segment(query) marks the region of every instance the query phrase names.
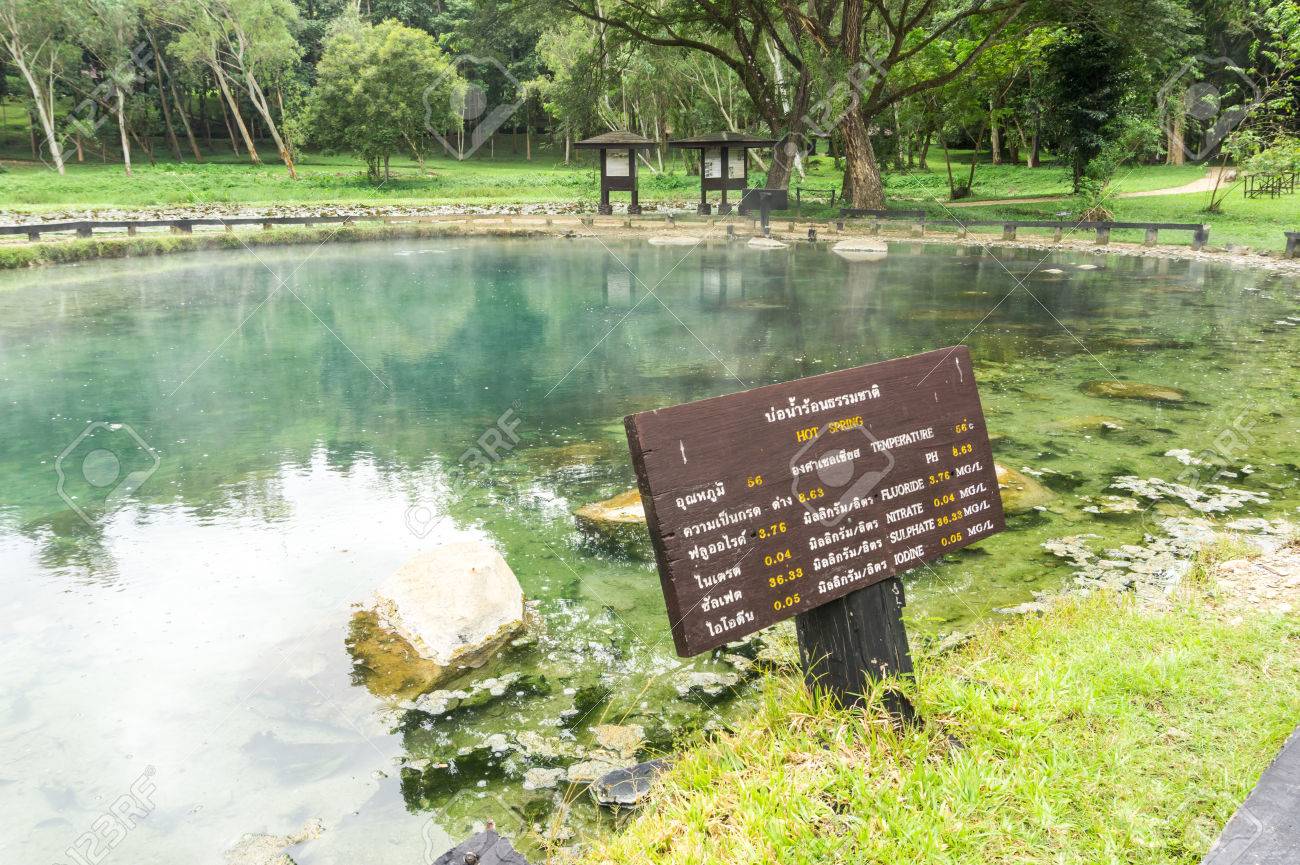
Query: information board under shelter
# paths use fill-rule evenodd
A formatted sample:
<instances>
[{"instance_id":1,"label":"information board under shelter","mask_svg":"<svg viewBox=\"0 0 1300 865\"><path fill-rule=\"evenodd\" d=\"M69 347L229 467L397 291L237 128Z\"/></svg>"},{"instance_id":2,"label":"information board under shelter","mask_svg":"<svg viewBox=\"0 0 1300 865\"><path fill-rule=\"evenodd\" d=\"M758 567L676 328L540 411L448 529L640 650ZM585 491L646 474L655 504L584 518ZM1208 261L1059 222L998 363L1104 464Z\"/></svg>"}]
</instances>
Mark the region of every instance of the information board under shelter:
<instances>
[{"instance_id":1,"label":"information board under shelter","mask_svg":"<svg viewBox=\"0 0 1300 865\"><path fill-rule=\"evenodd\" d=\"M703 652L959 549L1006 527L992 455L967 347L957 346L630 416L625 422L678 653L687 656Z\"/></svg>"}]
</instances>

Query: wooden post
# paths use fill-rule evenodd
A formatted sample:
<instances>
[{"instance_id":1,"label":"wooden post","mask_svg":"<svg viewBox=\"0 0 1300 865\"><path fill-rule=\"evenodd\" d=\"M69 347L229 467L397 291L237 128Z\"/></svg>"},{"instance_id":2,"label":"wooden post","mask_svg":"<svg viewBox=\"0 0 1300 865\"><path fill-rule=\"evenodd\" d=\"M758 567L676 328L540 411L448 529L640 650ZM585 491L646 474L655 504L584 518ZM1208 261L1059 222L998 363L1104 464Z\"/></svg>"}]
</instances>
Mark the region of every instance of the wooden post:
<instances>
[{"instance_id":1,"label":"wooden post","mask_svg":"<svg viewBox=\"0 0 1300 865\"><path fill-rule=\"evenodd\" d=\"M1063 236L1063 228L1058 225L1054 227L1053 236L1053 243L1061 243Z\"/></svg>"},{"instance_id":2,"label":"wooden post","mask_svg":"<svg viewBox=\"0 0 1300 865\"><path fill-rule=\"evenodd\" d=\"M612 215L612 207L610 203L609 189L607 183L607 150L604 148L600 148L600 172L601 178L600 201L597 212L601 215Z\"/></svg>"},{"instance_id":3,"label":"wooden post","mask_svg":"<svg viewBox=\"0 0 1300 865\"><path fill-rule=\"evenodd\" d=\"M1203 225L1193 233L1192 250L1199 251L1208 243L1209 231L1207 226Z\"/></svg>"},{"instance_id":4,"label":"wooden post","mask_svg":"<svg viewBox=\"0 0 1300 865\"><path fill-rule=\"evenodd\" d=\"M27 233L27 237L30 242L35 242L40 240L40 231L30 230Z\"/></svg>"},{"instance_id":5,"label":"wooden post","mask_svg":"<svg viewBox=\"0 0 1300 865\"><path fill-rule=\"evenodd\" d=\"M1107 226L1098 226L1096 229L1096 245L1106 245L1109 243L1110 235L1110 228Z\"/></svg>"},{"instance_id":6,"label":"wooden post","mask_svg":"<svg viewBox=\"0 0 1300 865\"><path fill-rule=\"evenodd\" d=\"M905 597L901 580L895 576L795 616L802 665L808 687L821 687L845 706L860 706L871 682L890 676L912 675L913 666L902 616ZM913 723L916 719L914 709L903 694L890 690L885 697L886 708L898 723Z\"/></svg>"},{"instance_id":7,"label":"wooden post","mask_svg":"<svg viewBox=\"0 0 1300 865\"><path fill-rule=\"evenodd\" d=\"M1147 228L1145 234L1144 246L1153 247L1157 245L1158 239L1158 229L1154 228Z\"/></svg>"},{"instance_id":8,"label":"wooden post","mask_svg":"<svg viewBox=\"0 0 1300 865\"><path fill-rule=\"evenodd\" d=\"M629 215L639 215L643 212L639 203L636 157L636 149L629 149L628 153L629 163L629 174L631 186L631 202L628 209Z\"/></svg>"},{"instance_id":9,"label":"wooden post","mask_svg":"<svg viewBox=\"0 0 1300 865\"><path fill-rule=\"evenodd\" d=\"M88 238L92 236L92 228L91 224L87 222L88 223L82 223L76 230L77 237Z\"/></svg>"},{"instance_id":10,"label":"wooden post","mask_svg":"<svg viewBox=\"0 0 1300 865\"><path fill-rule=\"evenodd\" d=\"M697 210L699 215L710 215L711 208L708 202L705 186L706 156L706 149L701 147L700 155L701 200Z\"/></svg>"},{"instance_id":11,"label":"wooden post","mask_svg":"<svg viewBox=\"0 0 1300 865\"><path fill-rule=\"evenodd\" d=\"M722 180L721 189L721 197L718 211L719 215L728 215L732 209L728 201L729 165L729 148L724 146L720 148L721 160L721 169L720 171Z\"/></svg>"},{"instance_id":12,"label":"wooden post","mask_svg":"<svg viewBox=\"0 0 1300 865\"><path fill-rule=\"evenodd\" d=\"M1016 240L1017 229L1015 225L1010 223L1004 224L1002 240L1006 241L1012 241Z\"/></svg>"}]
</instances>

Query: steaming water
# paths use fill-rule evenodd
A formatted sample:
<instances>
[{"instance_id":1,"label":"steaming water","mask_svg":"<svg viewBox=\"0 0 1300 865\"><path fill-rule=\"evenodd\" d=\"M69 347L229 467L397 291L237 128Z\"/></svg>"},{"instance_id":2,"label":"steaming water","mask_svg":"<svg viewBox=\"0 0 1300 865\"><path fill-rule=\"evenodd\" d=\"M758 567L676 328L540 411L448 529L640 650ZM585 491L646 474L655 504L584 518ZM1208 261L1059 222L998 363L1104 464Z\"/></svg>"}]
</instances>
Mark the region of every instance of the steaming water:
<instances>
[{"instance_id":1,"label":"steaming water","mask_svg":"<svg viewBox=\"0 0 1300 865\"><path fill-rule=\"evenodd\" d=\"M1007 466L1037 470L1057 495L1046 509L1012 519L1009 531L908 580L913 629L940 634L1068 581L1070 569L1038 546L1046 538L1093 531L1101 544L1137 541L1147 525L1142 516L1101 518L1082 509L1120 473L1174 479L1184 467L1164 452L1228 442L1233 464L1256 469L1228 483L1272 497L1238 513L1294 516L1297 503L1297 287L1294 279L1185 262L980 250L896 244L884 263L847 263L820 246L761 252L721 242L692 250L621 241L439 240L195 255L50 269L0 278L0 750L5 862L76 862L66 851L133 785L152 810L125 835L101 829L95 847L134 864L215 861L247 831L286 835L319 816L326 832L293 851L297 862L408 862L490 815L509 831L546 808L551 794L522 792L517 767L471 766L447 790L402 783L402 769L436 764L494 733L529 729L559 735L554 724L582 688L604 683L615 693L599 717L645 724L662 742L714 715L679 698L673 682L683 669L731 670L720 658L682 662L673 655L656 576L648 564L598 551L580 541L570 511L633 485L620 419L627 413L964 342L972 347L997 456ZM537 687L445 722L409 714L409 701L374 693L345 645L355 606L406 559L438 543L472 536L497 544L538 606L544 636L458 684L519 670ZM1184 388L1191 401L1177 406L1085 396L1081 381L1115 378ZM506 413L520 441L497 462L450 482L461 456Z\"/></svg>"}]
</instances>

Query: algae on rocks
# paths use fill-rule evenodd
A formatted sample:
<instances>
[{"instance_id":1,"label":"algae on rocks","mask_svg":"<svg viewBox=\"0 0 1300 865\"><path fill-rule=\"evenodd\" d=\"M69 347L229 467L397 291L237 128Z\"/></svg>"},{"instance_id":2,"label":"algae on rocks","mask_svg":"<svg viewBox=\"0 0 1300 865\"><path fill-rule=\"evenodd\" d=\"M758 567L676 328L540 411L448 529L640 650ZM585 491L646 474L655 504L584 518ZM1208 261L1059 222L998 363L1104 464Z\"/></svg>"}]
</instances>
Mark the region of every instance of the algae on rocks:
<instances>
[{"instance_id":1,"label":"algae on rocks","mask_svg":"<svg viewBox=\"0 0 1300 865\"><path fill-rule=\"evenodd\" d=\"M348 645L355 656L360 679L377 695L409 698L429 690L442 682L485 664L525 628L525 603L519 582L499 552L480 540L443 545L406 563L376 590L373 608L355 614Z\"/></svg>"},{"instance_id":2,"label":"algae on rocks","mask_svg":"<svg viewBox=\"0 0 1300 865\"><path fill-rule=\"evenodd\" d=\"M579 528L599 546L636 558L649 559L653 557L644 509L639 491L633 489L606 500L586 505L576 511L575 515Z\"/></svg>"}]
</instances>

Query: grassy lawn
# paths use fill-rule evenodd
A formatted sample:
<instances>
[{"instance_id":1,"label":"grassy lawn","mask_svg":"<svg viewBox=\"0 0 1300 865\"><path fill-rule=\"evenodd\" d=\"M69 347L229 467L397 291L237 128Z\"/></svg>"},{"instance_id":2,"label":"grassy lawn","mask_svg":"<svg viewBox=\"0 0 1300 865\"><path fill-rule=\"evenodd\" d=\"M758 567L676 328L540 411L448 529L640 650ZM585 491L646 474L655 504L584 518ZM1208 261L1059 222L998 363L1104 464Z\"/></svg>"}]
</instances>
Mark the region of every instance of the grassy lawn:
<instances>
[{"instance_id":1,"label":"grassy lawn","mask_svg":"<svg viewBox=\"0 0 1300 865\"><path fill-rule=\"evenodd\" d=\"M1197 863L1293 728L1300 710L1300 617L1231 618L1196 600L1157 616L1137 612L1129 602L1100 595L1068 602L1043 617L1024 617L989 627L958 651L921 658L912 699L927 724L898 734L875 713L832 710L815 704L794 673L771 675L761 707L742 726L683 754L646 807L621 834L597 841L583 861L594 863L896 863L1049 863L1061 865Z\"/></svg>"},{"instance_id":2,"label":"grassy lawn","mask_svg":"<svg viewBox=\"0 0 1300 865\"><path fill-rule=\"evenodd\" d=\"M227 150L214 150L203 164L177 163L158 148L156 165L137 153L134 178L125 177L120 165L88 152L86 163L69 163L67 176L59 177L29 155L15 125L20 115L10 105L7 146L0 157L0 209L28 213L51 212L66 208L112 209L163 206L240 205L256 208L309 204L408 205L594 204L598 195L595 157L578 151L568 166L552 143L534 139L533 160L524 160L522 140L501 136L492 156L484 149L462 163L436 152L422 167L406 156L392 160L392 178L378 186L367 181L361 163L350 155L304 154L299 162L300 178L294 182L266 147L263 166L254 166ZM1117 220L1209 223L1212 244L1239 243L1262 249L1283 249L1283 231L1300 228L1297 197L1244 201L1237 191L1229 195L1222 214L1204 214L1207 193L1115 200L1114 208ZM884 180L891 206L968 219L1051 218L1075 206L1070 200L946 208L947 178L942 151L931 149L928 170L888 171ZM973 197L977 200L1070 195L1070 171L1048 159L1041 168L987 164L987 155L979 155ZM1180 187L1206 175L1204 165L1132 166L1120 169L1115 188L1128 192ZM641 196L644 203L694 201L699 183L675 156L662 174L641 170ZM811 158L806 177L795 181L805 192L804 216L831 217L839 210L829 204L828 192L842 186L842 173L829 156ZM955 150L950 153L957 182L965 182L973 153ZM1115 241L1141 241L1140 233L1116 233ZM1163 240L1185 244L1189 237L1168 234ZM762 183L764 174L757 170L750 183Z\"/></svg>"}]
</instances>

